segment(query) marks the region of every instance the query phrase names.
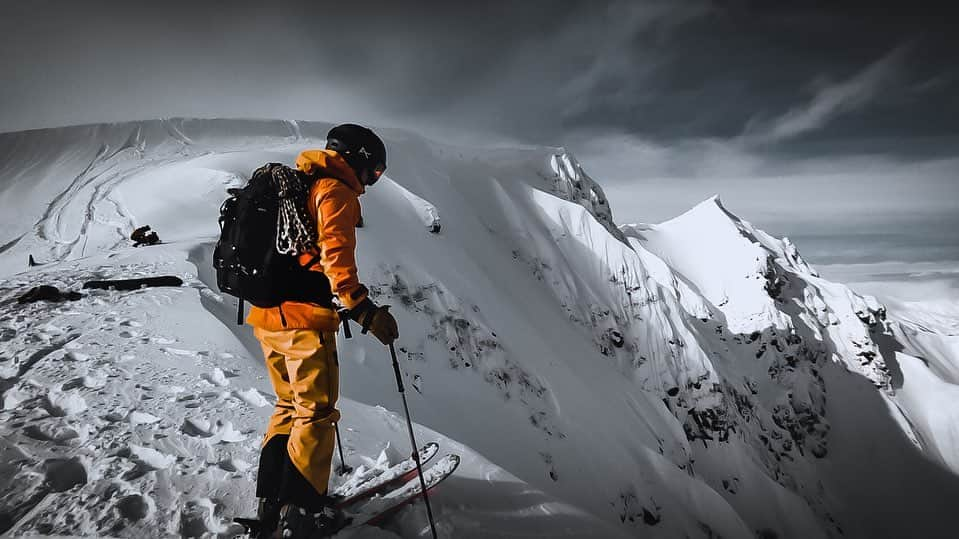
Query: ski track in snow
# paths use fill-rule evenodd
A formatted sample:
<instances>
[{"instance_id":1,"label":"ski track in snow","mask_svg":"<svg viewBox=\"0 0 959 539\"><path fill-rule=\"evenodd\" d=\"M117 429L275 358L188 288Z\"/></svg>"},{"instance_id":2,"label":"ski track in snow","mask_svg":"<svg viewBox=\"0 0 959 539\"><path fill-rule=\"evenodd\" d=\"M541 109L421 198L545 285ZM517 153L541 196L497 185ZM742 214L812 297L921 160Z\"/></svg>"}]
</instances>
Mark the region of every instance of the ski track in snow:
<instances>
[{"instance_id":1,"label":"ski track in snow","mask_svg":"<svg viewBox=\"0 0 959 539\"><path fill-rule=\"evenodd\" d=\"M959 494L958 343L949 313L910 305L887 307L820 278L788 240L776 240L725 210L717 197L664 224L616 226L603 190L564 149L480 153L403 140L387 180L366 196L358 259L374 300L393 305L401 327L400 355L415 418L443 434L417 426L420 444L432 440L464 457L456 474L441 486L434 503L442 535L460 537L675 537L867 537L915 532L925 537L949 537L946 502ZM289 160L327 128L314 123L172 120L105 126L113 145L103 142L77 174L60 186L29 232L0 247L4 269L29 252L47 264L0 280L0 530L15 535L214 537L237 532L229 518L252 514L258 445L274 399L249 329L236 327L232 301L213 290L208 250L224 188L266 160ZM396 409L395 387L381 348L361 338L341 344L345 450L362 473L387 467L409 452L402 417L378 405ZM178 274L185 286L131 291L89 291L77 302L16 304L15 298L37 283L77 290L84 280ZM357 530L350 537L419 536L425 528L421 508L411 507L382 529ZM146 219L162 236L172 229L180 240L142 250L125 247L127 233ZM883 523L870 516L899 510L908 518ZM866 442L873 447L867 464L859 457ZM202 194L163 184L180 181Z\"/></svg>"}]
</instances>

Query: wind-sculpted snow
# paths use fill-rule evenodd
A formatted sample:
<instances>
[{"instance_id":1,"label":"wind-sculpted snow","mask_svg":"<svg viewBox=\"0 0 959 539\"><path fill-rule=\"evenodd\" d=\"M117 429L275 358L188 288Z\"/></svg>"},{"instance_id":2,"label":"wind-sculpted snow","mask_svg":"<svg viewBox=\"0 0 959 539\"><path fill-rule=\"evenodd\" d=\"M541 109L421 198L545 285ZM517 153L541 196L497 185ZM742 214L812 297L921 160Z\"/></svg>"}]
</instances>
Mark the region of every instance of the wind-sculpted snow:
<instances>
[{"instance_id":1,"label":"wind-sculpted snow","mask_svg":"<svg viewBox=\"0 0 959 539\"><path fill-rule=\"evenodd\" d=\"M563 199L581 205L615 237L625 242L625 238L614 222L608 200L601 186L592 179L570 153L563 151L551 156L549 160L550 169L553 173L550 192Z\"/></svg>"},{"instance_id":2,"label":"wind-sculpted snow","mask_svg":"<svg viewBox=\"0 0 959 539\"><path fill-rule=\"evenodd\" d=\"M442 534L453 537L950 537L950 504L959 492L957 445L959 346L946 316L910 309L894 310L819 277L790 241L772 238L710 200L666 224L616 226L603 190L563 148L486 149L443 146L399 130L383 130L390 153L387 175L362 198L364 226L358 230L360 275L376 301L391 305L402 332L397 348L421 442L440 437L441 451L457 451L465 460L434 498ZM256 454L271 396L249 328L236 326L235 302L215 289L209 260L224 192L266 161L291 162L301 149L321 147L329 123L177 119L0 135L0 201L8 208L0 241L0 288L8 301L36 283L75 289L81 280L159 272L180 275L187 287L127 292L95 291L72 303L19 305L0 302L1 435L0 528L20 533L189 536L226 532L229 517L252 511ZM398 398L387 351L357 330L353 340L339 339L344 440L349 458L384 466L407 451ZM423 529L421 509L412 507L375 534L413 536ZM134 250L126 239L134 226L149 224L166 243ZM43 265L26 269L28 254Z\"/></svg>"},{"instance_id":3,"label":"wind-sculpted snow","mask_svg":"<svg viewBox=\"0 0 959 539\"><path fill-rule=\"evenodd\" d=\"M957 406L945 403L954 382L929 368L912 370L912 393L903 393L904 367L912 362L901 352L910 340L909 332L888 322L886 308L870 296L859 296L843 285L824 281L804 260L789 239L776 240L730 213L714 197L679 217L660 225L629 225L622 228L637 249L649 248L669 264L676 273L709 301L712 317L738 329L731 343L754 352L758 365L765 373L741 369L749 364L738 361L736 373L724 373L721 391L732 401L713 414L738 429L748 429L758 421L759 429L743 439L754 442L758 439L767 453L762 459L772 478L804 496L808 504L837 532L843 528L842 520L822 497L826 481L816 475L822 467L810 468L805 452L825 461L831 452L875 451L876 444L903 450L902 441L910 441L928 458L959 472L956 462L959 450L953 437ZM880 441L837 430L830 409L854 407L867 423L881 417L887 432ZM855 373L875 386L871 407L845 391L837 394L834 378L853 379L848 373ZM915 466L936 477L936 489L954 490L955 476L944 470L935 474L914 454L898 470ZM842 481L860 485L860 492L867 492L873 478L853 474ZM956 365L954 354L930 353L940 365ZM723 357L731 341L721 336L722 347L711 347L715 356ZM898 499L887 500L891 511L907 497L897 488ZM717 263L717 257L740 252L733 262ZM940 333L929 340L938 344L948 337ZM734 376L743 376L745 384L730 384ZM947 536L943 522L932 529ZM928 393L918 397L916 386L923 386ZM925 489L911 480L911 488ZM764 378L776 383L770 388Z\"/></svg>"}]
</instances>

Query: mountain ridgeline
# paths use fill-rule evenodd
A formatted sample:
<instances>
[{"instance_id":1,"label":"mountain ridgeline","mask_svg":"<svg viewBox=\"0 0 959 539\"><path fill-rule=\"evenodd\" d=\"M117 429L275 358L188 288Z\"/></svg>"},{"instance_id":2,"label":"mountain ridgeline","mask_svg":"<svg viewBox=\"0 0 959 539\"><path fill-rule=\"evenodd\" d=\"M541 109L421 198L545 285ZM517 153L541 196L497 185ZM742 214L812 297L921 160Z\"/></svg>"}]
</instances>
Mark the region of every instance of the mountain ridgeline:
<instances>
[{"instance_id":1,"label":"mountain ridgeline","mask_svg":"<svg viewBox=\"0 0 959 539\"><path fill-rule=\"evenodd\" d=\"M788 239L774 238L727 210L717 196L661 224L617 225L604 191L563 148L485 149L442 145L406 131L384 129L390 164L384 179L362 197L364 225L358 232L360 276L377 302L393 305L402 336L398 344L416 421L467 446L503 470L606 527L600 536L647 537L949 537L953 528L950 508L959 493L959 338L930 316L889 310L877 300L822 278ZM88 259L128 253L128 230L148 222L166 242L156 250L195 263L197 299L247 346L251 366L261 361L246 328L236 326L232 300L219 294L210 275L209 257L226 188L241 185L253 169L269 160L291 163L301 149L321 147L329 123L288 121L171 119L0 134L0 202L6 210L0 240L0 276L22 280L29 254L49 268L89 270ZM379 346L369 338L340 340L342 394L355 402L395 408L392 374ZM454 536L510 537L509 530L458 530L456 522L487 524L465 499L446 512Z\"/></svg>"}]
</instances>

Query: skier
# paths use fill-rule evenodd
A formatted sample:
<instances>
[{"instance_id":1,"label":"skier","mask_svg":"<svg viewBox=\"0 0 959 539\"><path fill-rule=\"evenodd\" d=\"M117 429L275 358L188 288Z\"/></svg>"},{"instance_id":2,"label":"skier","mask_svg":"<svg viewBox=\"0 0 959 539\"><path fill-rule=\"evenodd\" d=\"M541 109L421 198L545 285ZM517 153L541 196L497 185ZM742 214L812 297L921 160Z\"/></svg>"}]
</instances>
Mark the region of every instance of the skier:
<instances>
[{"instance_id":1,"label":"skier","mask_svg":"<svg viewBox=\"0 0 959 539\"><path fill-rule=\"evenodd\" d=\"M258 517L263 526L262 536L270 537L278 528L282 537L311 537L338 529L344 519L327 490L335 443L335 425L341 416L335 406L339 392L336 335L340 322L339 312L318 302L285 301L278 306L269 308L252 307L246 321L254 327L254 334L260 343L277 400L261 449L256 491L259 502ZM385 306L378 306L369 299L367 288L359 282L355 257L356 231L360 218L359 196L383 174L386 164L386 149L381 139L369 129L355 124L342 124L328 131L326 149L303 151L296 160L296 167L314 181L310 189L306 208L317 227L316 253L304 253L298 258L301 264L326 275L333 294L342 306L346 315L388 346L398 337L397 323ZM318 254L320 263L309 266Z\"/></svg>"}]
</instances>

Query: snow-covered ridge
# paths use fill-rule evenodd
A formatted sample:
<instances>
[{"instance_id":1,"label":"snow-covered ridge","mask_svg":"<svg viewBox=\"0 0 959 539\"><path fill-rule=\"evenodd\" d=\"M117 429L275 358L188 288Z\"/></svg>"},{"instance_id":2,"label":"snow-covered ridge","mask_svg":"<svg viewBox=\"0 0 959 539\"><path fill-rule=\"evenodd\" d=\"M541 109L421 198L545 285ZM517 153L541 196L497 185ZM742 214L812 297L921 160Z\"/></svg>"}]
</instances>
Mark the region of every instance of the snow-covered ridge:
<instances>
[{"instance_id":1,"label":"snow-covered ridge","mask_svg":"<svg viewBox=\"0 0 959 539\"><path fill-rule=\"evenodd\" d=\"M361 276L379 302L392 304L401 327L400 351L415 420L470 458L437 501L442 528L455 537L568 536L812 537L949 536L949 501L959 494L955 397L959 344L931 322L937 314L897 313L818 276L789 241L772 238L710 199L666 224L616 226L601 186L563 148L487 149L449 147L401 130L382 130L390 152L388 175L362 199L365 227L358 232ZM173 119L0 135L0 199L5 210L0 247L1 299L11 299L33 282L72 288L89 276L172 271L189 283L185 290L90 295L76 303L25 312L10 301L0 301L2 392L3 461L14 482L0 485L0 513L16 516L18 530L139 536L153 528L170 535L217 531L231 512L249 511L255 449L263 414L246 411L268 391L248 328L236 327L234 303L214 290L208 260L224 193L265 161L291 162L300 149L321 145L329 124L311 122ZM367 338L339 342L347 445L356 454L375 456L383 439L403 439L377 405L395 410L398 403L385 351ZM83 523L59 520L37 501L51 459L66 459L69 481L42 502L75 508ZM125 236L138 224L151 224L167 245L131 250ZM189 385L194 378L211 385L194 399L158 400L158 386ZM116 411L110 442L127 449L104 456L96 442L102 417ZM184 458L196 445L209 462L227 462L202 482L176 478L211 467ZM418 512L410 511L389 528L402 535L423 529ZM130 386L141 370L153 379L149 391ZM130 356L137 371L110 377ZM38 438L20 429L27 420L46 433ZM34 485L28 497L11 486L17 482ZM893 521L874 516L897 513L910 517ZM46 265L27 270L27 255ZM141 475L123 476L142 460Z\"/></svg>"},{"instance_id":2,"label":"snow-covered ridge","mask_svg":"<svg viewBox=\"0 0 959 539\"><path fill-rule=\"evenodd\" d=\"M551 193L563 199L579 204L588 210L612 235L625 242L625 238L615 224L609 203L601 186L592 179L583 169L580 163L565 148L550 157L549 162L553 183Z\"/></svg>"},{"instance_id":3,"label":"snow-covered ridge","mask_svg":"<svg viewBox=\"0 0 959 539\"><path fill-rule=\"evenodd\" d=\"M779 241L725 210L719 197L713 197L680 216L659 225L626 225L621 228L630 237L665 260L671 268L696 285L698 292L722 313L731 329L744 334L770 327L795 334L797 322L816 327L815 338L822 338L818 330L841 326L843 331L832 340L843 348L836 351L836 359L848 361L850 367L870 379L879 387L890 388L888 370L876 341L868 332L875 331L881 334L885 331L886 308L871 296L859 296L843 285L826 282L804 261L797 248L786 237ZM782 304L799 306L800 310L794 314ZM841 346L851 341L858 350L851 351Z\"/></svg>"},{"instance_id":4,"label":"snow-covered ridge","mask_svg":"<svg viewBox=\"0 0 959 539\"><path fill-rule=\"evenodd\" d=\"M73 250L86 248L78 243L83 231L61 231L59 225L66 213L89 212L90 208L78 206L75 200L84 191L106 191L116 178L113 171L119 164L147 157L164 156L163 161L175 162L183 157L214 154L225 145L233 151L286 144L307 148L323 146L330 123L281 120L171 118L145 121L85 125L0 134L0 177L4 180L0 193L0 206L9 209L0 215L0 254L10 249L33 227L39 237L55 241L58 258L70 257ZM572 155L563 149L554 149L536 174L543 180L527 175L526 181L555 195L583 206L613 234L625 241L614 224L610 208L601 187L587 175ZM405 188L403 193L428 228L440 227L440 217L435 207ZM401 133L401 137L427 153L438 153L423 146L426 142L408 133ZM225 181L237 181L250 171L237 167L226 171ZM119 226L132 224L130 216L115 215L112 221ZM391 169L394 158L408 162L410 157L393 148L391 152ZM263 153L264 158L280 159L280 155ZM38 222L32 223L32 216L42 215ZM64 175L72 180L64 183ZM47 206L47 199L56 202Z\"/></svg>"}]
</instances>

